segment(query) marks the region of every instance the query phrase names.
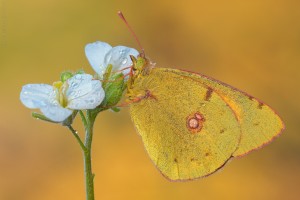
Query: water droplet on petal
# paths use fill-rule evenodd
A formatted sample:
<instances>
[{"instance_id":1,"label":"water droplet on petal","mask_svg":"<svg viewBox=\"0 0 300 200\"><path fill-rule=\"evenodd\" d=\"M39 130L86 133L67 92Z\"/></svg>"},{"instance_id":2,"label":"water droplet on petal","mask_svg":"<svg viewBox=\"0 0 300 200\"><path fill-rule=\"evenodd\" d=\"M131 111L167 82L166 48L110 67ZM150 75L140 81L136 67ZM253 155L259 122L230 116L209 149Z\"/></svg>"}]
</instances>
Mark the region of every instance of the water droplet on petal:
<instances>
[{"instance_id":1,"label":"water droplet on petal","mask_svg":"<svg viewBox=\"0 0 300 200\"><path fill-rule=\"evenodd\" d=\"M43 101L38 103L40 103L40 106L46 106L47 104Z\"/></svg>"},{"instance_id":2,"label":"water droplet on petal","mask_svg":"<svg viewBox=\"0 0 300 200\"><path fill-rule=\"evenodd\" d=\"M96 99L91 99L84 101L88 104L94 104L95 100Z\"/></svg>"},{"instance_id":3,"label":"water droplet on petal","mask_svg":"<svg viewBox=\"0 0 300 200\"><path fill-rule=\"evenodd\" d=\"M110 55L108 55L107 60L108 61L110 61L112 56Z\"/></svg>"},{"instance_id":4,"label":"water droplet on petal","mask_svg":"<svg viewBox=\"0 0 300 200\"><path fill-rule=\"evenodd\" d=\"M77 82L72 82L71 85L72 88L74 88L78 86L80 84Z\"/></svg>"},{"instance_id":5,"label":"water droplet on petal","mask_svg":"<svg viewBox=\"0 0 300 200\"><path fill-rule=\"evenodd\" d=\"M70 96L74 96L76 92L74 91L73 90L70 94Z\"/></svg>"},{"instance_id":6,"label":"water droplet on petal","mask_svg":"<svg viewBox=\"0 0 300 200\"><path fill-rule=\"evenodd\" d=\"M123 65L127 63L127 58L123 58L122 63Z\"/></svg>"},{"instance_id":7,"label":"water droplet on petal","mask_svg":"<svg viewBox=\"0 0 300 200\"><path fill-rule=\"evenodd\" d=\"M78 80L81 80L82 78L83 77L79 74L78 74L74 77Z\"/></svg>"},{"instance_id":8,"label":"water droplet on petal","mask_svg":"<svg viewBox=\"0 0 300 200\"><path fill-rule=\"evenodd\" d=\"M125 52L125 50L120 50L119 52L122 56Z\"/></svg>"}]
</instances>

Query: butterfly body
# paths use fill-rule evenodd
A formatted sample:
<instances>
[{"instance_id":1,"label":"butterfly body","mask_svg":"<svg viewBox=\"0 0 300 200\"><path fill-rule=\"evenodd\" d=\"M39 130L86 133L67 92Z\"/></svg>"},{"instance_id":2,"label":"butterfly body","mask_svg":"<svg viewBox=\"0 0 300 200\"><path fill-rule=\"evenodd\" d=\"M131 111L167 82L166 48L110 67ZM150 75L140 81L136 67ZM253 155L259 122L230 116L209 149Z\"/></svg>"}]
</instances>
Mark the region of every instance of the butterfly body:
<instances>
[{"instance_id":1,"label":"butterfly body","mask_svg":"<svg viewBox=\"0 0 300 200\"><path fill-rule=\"evenodd\" d=\"M202 75L175 69L153 67L147 62L138 64L134 62L136 70L130 80L127 94L130 100L136 99L130 106L130 113L137 130L141 136L146 149L151 159L164 176L171 180L189 180L210 175L222 167L230 158L241 156L267 143L280 133L283 128L283 123L270 107L250 96L226 84Z\"/></svg>"}]
</instances>

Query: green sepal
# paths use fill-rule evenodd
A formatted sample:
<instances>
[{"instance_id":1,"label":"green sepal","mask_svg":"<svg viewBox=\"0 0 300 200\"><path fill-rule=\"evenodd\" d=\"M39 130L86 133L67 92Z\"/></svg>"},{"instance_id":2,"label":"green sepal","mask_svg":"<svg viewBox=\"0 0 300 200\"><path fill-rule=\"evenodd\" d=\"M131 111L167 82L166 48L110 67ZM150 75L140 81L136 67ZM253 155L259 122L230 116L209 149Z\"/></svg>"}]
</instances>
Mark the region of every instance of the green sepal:
<instances>
[{"instance_id":1,"label":"green sepal","mask_svg":"<svg viewBox=\"0 0 300 200\"><path fill-rule=\"evenodd\" d=\"M77 71L76 70L75 74L85 74L84 70L82 69L81 69Z\"/></svg>"},{"instance_id":2,"label":"green sepal","mask_svg":"<svg viewBox=\"0 0 300 200\"><path fill-rule=\"evenodd\" d=\"M72 114L73 115L71 115L66 119L62 122L63 127L64 126L68 126L72 125L73 122L78 112L77 110L74 110Z\"/></svg>"},{"instance_id":3,"label":"green sepal","mask_svg":"<svg viewBox=\"0 0 300 200\"><path fill-rule=\"evenodd\" d=\"M42 114L34 112L32 112L32 117L36 119L48 122L55 123L60 123L58 122L53 121L46 117Z\"/></svg>"},{"instance_id":4,"label":"green sepal","mask_svg":"<svg viewBox=\"0 0 300 200\"><path fill-rule=\"evenodd\" d=\"M70 78L73 77L73 73L72 73L68 71L64 72L62 72L60 78L60 79L63 83Z\"/></svg>"},{"instance_id":5,"label":"green sepal","mask_svg":"<svg viewBox=\"0 0 300 200\"><path fill-rule=\"evenodd\" d=\"M119 112L121 109L118 107L112 107L111 110L115 112Z\"/></svg>"},{"instance_id":6,"label":"green sepal","mask_svg":"<svg viewBox=\"0 0 300 200\"><path fill-rule=\"evenodd\" d=\"M60 123L64 126L69 126L73 123L73 119L74 120L76 116L78 111L76 110L77 111L73 111L72 115L71 115L66 119L62 122L57 122L53 121L42 114L34 112L32 113L32 117L34 117L36 119L52 123L56 123L56 124Z\"/></svg>"},{"instance_id":7,"label":"green sepal","mask_svg":"<svg viewBox=\"0 0 300 200\"><path fill-rule=\"evenodd\" d=\"M114 67L110 64L109 64L106 69L105 73L103 74L103 78L102 87L105 88L108 81L109 83L110 80L111 73L112 71L112 67Z\"/></svg>"},{"instance_id":8,"label":"green sepal","mask_svg":"<svg viewBox=\"0 0 300 200\"><path fill-rule=\"evenodd\" d=\"M105 98L101 105L105 107L111 107L117 104L121 99L123 95L123 92L125 88L124 85L125 85L124 76L122 73L118 73L120 74L115 74L111 75L111 76L106 83L103 88L105 92Z\"/></svg>"}]
</instances>

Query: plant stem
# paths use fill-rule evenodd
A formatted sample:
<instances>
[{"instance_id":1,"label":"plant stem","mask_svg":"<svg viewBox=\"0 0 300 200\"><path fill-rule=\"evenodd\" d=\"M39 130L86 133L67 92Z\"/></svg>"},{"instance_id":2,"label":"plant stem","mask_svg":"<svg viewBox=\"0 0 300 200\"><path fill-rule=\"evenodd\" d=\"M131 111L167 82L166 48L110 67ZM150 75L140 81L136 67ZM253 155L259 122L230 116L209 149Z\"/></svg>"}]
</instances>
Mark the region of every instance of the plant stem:
<instances>
[{"instance_id":1,"label":"plant stem","mask_svg":"<svg viewBox=\"0 0 300 200\"><path fill-rule=\"evenodd\" d=\"M84 125L85 128L87 126L87 122L84 114L83 111L80 110L79 113L82 121Z\"/></svg>"},{"instance_id":2,"label":"plant stem","mask_svg":"<svg viewBox=\"0 0 300 200\"><path fill-rule=\"evenodd\" d=\"M85 128L86 133L85 136L85 145L86 151L83 151L84 159L84 173L85 177L86 193L86 200L94 200L94 185L93 178L94 180L94 175L92 172L91 156L91 152L93 133L93 126L95 121L96 115L94 115L89 111L87 111L87 122Z\"/></svg>"},{"instance_id":3,"label":"plant stem","mask_svg":"<svg viewBox=\"0 0 300 200\"><path fill-rule=\"evenodd\" d=\"M81 148L85 153L86 149L86 148L80 138L79 135L78 135L76 130L70 125L68 126L67 126L74 136L78 142Z\"/></svg>"}]
</instances>

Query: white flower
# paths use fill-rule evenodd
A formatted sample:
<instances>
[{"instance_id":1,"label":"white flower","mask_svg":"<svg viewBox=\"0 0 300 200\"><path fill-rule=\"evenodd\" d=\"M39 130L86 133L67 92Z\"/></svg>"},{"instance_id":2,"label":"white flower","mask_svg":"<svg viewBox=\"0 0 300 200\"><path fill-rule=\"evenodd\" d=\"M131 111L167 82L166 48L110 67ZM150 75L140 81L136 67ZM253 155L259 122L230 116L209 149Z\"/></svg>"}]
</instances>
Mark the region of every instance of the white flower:
<instances>
[{"instance_id":1,"label":"white flower","mask_svg":"<svg viewBox=\"0 0 300 200\"><path fill-rule=\"evenodd\" d=\"M124 68L128 67L132 65L132 62L130 58L130 55L137 57L139 53L138 51L132 48L121 46L112 47L108 44L104 42L97 41L97 42L87 44L85 47L85 53L89 62L98 75L102 78L103 74L104 74L107 67L110 63L113 67L112 70L120 70ZM123 71L124 75L128 73L129 73L130 69L127 69Z\"/></svg>"},{"instance_id":2,"label":"white flower","mask_svg":"<svg viewBox=\"0 0 300 200\"><path fill-rule=\"evenodd\" d=\"M23 87L20 95L20 99L25 106L32 109L40 109L43 114L48 118L53 121L57 122L61 122L68 118L73 112L73 110L94 109L103 101L105 94L100 81L98 80L93 80L93 76L86 74L77 74L63 83L59 82L53 86L45 84L28 84Z\"/></svg>"}]
</instances>

